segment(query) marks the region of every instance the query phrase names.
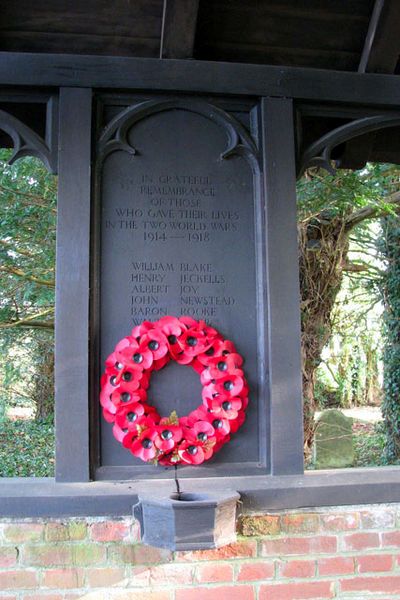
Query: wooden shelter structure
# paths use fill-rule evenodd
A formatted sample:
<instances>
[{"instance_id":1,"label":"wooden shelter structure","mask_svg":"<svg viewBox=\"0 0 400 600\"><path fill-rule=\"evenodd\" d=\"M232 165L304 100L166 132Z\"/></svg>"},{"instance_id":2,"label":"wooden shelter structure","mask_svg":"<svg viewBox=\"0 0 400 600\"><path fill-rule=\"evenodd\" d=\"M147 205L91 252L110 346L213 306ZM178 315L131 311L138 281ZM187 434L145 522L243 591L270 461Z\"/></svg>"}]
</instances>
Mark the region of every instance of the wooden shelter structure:
<instances>
[{"instance_id":1,"label":"wooden shelter structure","mask_svg":"<svg viewBox=\"0 0 400 600\"><path fill-rule=\"evenodd\" d=\"M231 294L238 308L232 319L219 315L223 328L243 319L245 345L257 364L252 376L255 413L240 443L215 463L183 474L189 487L222 486L241 491L246 509L353 503L355 484L359 501L391 501L400 493L399 469L303 474L301 377L295 179L309 165L361 168L368 161L400 163L399 3L394 0L248 0L117 0L2 2L0 30L0 145L14 148L15 159L30 154L40 157L51 171L59 173L59 211L57 269L56 370L57 450L56 482L4 481L0 514L124 514L136 490L153 485L168 489L170 475L128 464L113 447L108 433L100 425L97 398L100 354L110 342L124 304L115 300L115 273L122 278L121 267L109 266L118 238L107 238L104 217L125 206L138 191L124 153L142 157L141 177L151 180L173 172L175 177L188 168L187 151L192 152L193 176L212 172L217 188L229 179L233 212L243 209L242 185L251 210L249 224L238 239L239 254L235 254L235 237L227 238L240 276L245 278L249 265L243 247L253 251L247 300ZM159 156L150 160L158 135L164 148L178 147L175 167ZM212 148L218 148L221 170L233 158L236 173L227 170L221 179L207 160ZM140 256L156 262L161 250L140 246ZM184 246L191 261L197 260L193 245ZM221 149L220 129L229 146ZM212 252L223 250L216 239Z\"/></svg>"}]
</instances>

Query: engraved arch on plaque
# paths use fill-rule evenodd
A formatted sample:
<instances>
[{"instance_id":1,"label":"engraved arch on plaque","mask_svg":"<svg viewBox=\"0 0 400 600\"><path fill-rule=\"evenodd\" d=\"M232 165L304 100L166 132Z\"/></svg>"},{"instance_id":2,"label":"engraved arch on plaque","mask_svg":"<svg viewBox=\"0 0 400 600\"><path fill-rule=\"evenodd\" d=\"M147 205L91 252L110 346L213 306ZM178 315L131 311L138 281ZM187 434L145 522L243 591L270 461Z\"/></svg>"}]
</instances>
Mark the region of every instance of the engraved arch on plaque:
<instances>
[{"instance_id":1,"label":"engraved arch on plaque","mask_svg":"<svg viewBox=\"0 0 400 600\"><path fill-rule=\"evenodd\" d=\"M234 155L244 156L249 162L254 172L258 172L259 154L257 146L247 129L234 117L222 109L206 102L181 99L172 99L168 100L150 100L127 108L118 115L104 128L98 143L98 166L101 167L106 157L116 151L124 151L132 155L140 154L140 150L131 144L128 139L129 132L136 123L152 115L171 110L180 110L194 113L202 116L213 122L224 130L227 136L227 148L220 155L221 160L227 159Z\"/></svg>"},{"instance_id":2,"label":"engraved arch on plaque","mask_svg":"<svg viewBox=\"0 0 400 600\"><path fill-rule=\"evenodd\" d=\"M21 158L28 156L33 156L40 159L51 173L57 173L57 164L56 155L42 138L34 131L15 117L0 109L0 129L6 133L11 139L13 143L13 154L9 162L11 164Z\"/></svg>"}]
</instances>

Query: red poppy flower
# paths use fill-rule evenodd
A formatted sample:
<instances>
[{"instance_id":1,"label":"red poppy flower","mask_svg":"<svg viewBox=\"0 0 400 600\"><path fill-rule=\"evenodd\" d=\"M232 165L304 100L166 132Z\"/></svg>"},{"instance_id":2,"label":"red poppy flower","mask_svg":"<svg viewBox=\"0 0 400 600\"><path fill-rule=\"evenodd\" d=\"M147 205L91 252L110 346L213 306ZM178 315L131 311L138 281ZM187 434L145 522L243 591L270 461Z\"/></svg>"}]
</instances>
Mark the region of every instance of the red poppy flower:
<instances>
[{"instance_id":1,"label":"red poppy flower","mask_svg":"<svg viewBox=\"0 0 400 600\"><path fill-rule=\"evenodd\" d=\"M214 429L217 442L221 440L230 433L231 429L230 425L230 421L212 413L208 413L207 419L210 423Z\"/></svg>"},{"instance_id":2,"label":"red poppy flower","mask_svg":"<svg viewBox=\"0 0 400 600\"><path fill-rule=\"evenodd\" d=\"M193 425L191 429L196 439L200 441L204 444L208 443L211 447L214 445L216 440L214 427L207 421L196 421Z\"/></svg>"},{"instance_id":3,"label":"red poppy flower","mask_svg":"<svg viewBox=\"0 0 400 600\"><path fill-rule=\"evenodd\" d=\"M211 376L211 372L209 368L207 367L204 368L200 374L200 380L202 385L205 386L209 385L211 383L215 382L213 377Z\"/></svg>"},{"instance_id":4,"label":"red poppy flower","mask_svg":"<svg viewBox=\"0 0 400 600\"><path fill-rule=\"evenodd\" d=\"M130 345L135 338L131 336L127 336L118 342L115 348L115 352L119 352L123 350Z\"/></svg>"},{"instance_id":5,"label":"red poppy flower","mask_svg":"<svg viewBox=\"0 0 400 600\"><path fill-rule=\"evenodd\" d=\"M112 401L112 394L116 388L107 381L102 387L100 394L100 401L102 408L115 415L116 410L114 404Z\"/></svg>"},{"instance_id":6,"label":"red poppy flower","mask_svg":"<svg viewBox=\"0 0 400 600\"><path fill-rule=\"evenodd\" d=\"M134 327L132 330L132 337L136 339L140 337L148 332L154 328L154 323L153 323L149 321L145 321L139 325Z\"/></svg>"},{"instance_id":7,"label":"red poppy flower","mask_svg":"<svg viewBox=\"0 0 400 600\"><path fill-rule=\"evenodd\" d=\"M212 357L209 361L209 365L210 377L213 379L218 379L225 376L226 374L235 373L240 370L238 368L243 362L239 354L233 353L226 356Z\"/></svg>"},{"instance_id":8,"label":"red poppy flower","mask_svg":"<svg viewBox=\"0 0 400 600\"><path fill-rule=\"evenodd\" d=\"M171 339L172 340L168 339L169 343L174 344L175 342L173 338L180 336L183 331L184 331L185 327L179 320L178 318L169 316L165 316L160 318L157 323L157 325L160 329L167 337L171 335Z\"/></svg>"},{"instance_id":9,"label":"red poppy flower","mask_svg":"<svg viewBox=\"0 0 400 600\"><path fill-rule=\"evenodd\" d=\"M198 408L193 411L186 417L181 417L179 420L179 425L191 428L197 421L207 421L208 412L204 405L200 405Z\"/></svg>"},{"instance_id":10,"label":"red poppy flower","mask_svg":"<svg viewBox=\"0 0 400 600\"><path fill-rule=\"evenodd\" d=\"M116 408L116 411L118 411L120 406L124 406L129 403L136 402L145 402L147 398L147 395L145 391L141 389L138 389L132 392L127 391L121 384L116 390L112 393L111 398L113 404Z\"/></svg>"},{"instance_id":11,"label":"red poppy flower","mask_svg":"<svg viewBox=\"0 0 400 600\"><path fill-rule=\"evenodd\" d=\"M152 329L142 336L140 340L140 348L147 347L152 352L154 360L157 360L165 356L168 352L168 344L166 336L162 332L157 329Z\"/></svg>"},{"instance_id":12,"label":"red poppy flower","mask_svg":"<svg viewBox=\"0 0 400 600\"><path fill-rule=\"evenodd\" d=\"M153 362L153 353L148 347L146 341L138 343L138 341L132 338L131 343L127 346L117 353L121 363L123 363L128 368L139 370L150 368Z\"/></svg>"},{"instance_id":13,"label":"red poppy flower","mask_svg":"<svg viewBox=\"0 0 400 600\"><path fill-rule=\"evenodd\" d=\"M113 423L115 419L115 414L111 413L111 412L104 408L103 409L103 416L105 420L109 423Z\"/></svg>"},{"instance_id":14,"label":"red poppy flower","mask_svg":"<svg viewBox=\"0 0 400 600\"><path fill-rule=\"evenodd\" d=\"M184 440L179 446L178 450L178 454L182 461L188 464L198 465L205 461L205 454L202 442L195 440Z\"/></svg>"},{"instance_id":15,"label":"red poppy flower","mask_svg":"<svg viewBox=\"0 0 400 600\"><path fill-rule=\"evenodd\" d=\"M138 402L131 402L119 407L115 420L116 425L123 430L123 429L127 429L127 431L136 431L137 420L145 414L145 409L149 409L153 408ZM150 411L146 410L146 414Z\"/></svg>"},{"instance_id":16,"label":"red poppy flower","mask_svg":"<svg viewBox=\"0 0 400 600\"><path fill-rule=\"evenodd\" d=\"M210 343L205 333L200 329L196 327L192 327L184 332L179 339L179 343L184 353L192 358L205 351L210 345Z\"/></svg>"},{"instance_id":17,"label":"red poppy flower","mask_svg":"<svg viewBox=\"0 0 400 600\"><path fill-rule=\"evenodd\" d=\"M205 365L200 362L196 356L191 363L192 368L200 375L204 371L205 367Z\"/></svg>"},{"instance_id":18,"label":"red poppy flower","mask_svg":"<svg viewBox=\"0 0 400 600\"><path fill-rule=\"evenodd\" d=\"M152 369L156 371L161 370L169 361L170 363L170 357L167 355L166 355L161 358L153 362Z\"/></svg>"},{"instance_id":19,"label":"red poppy flower","mask_svg":"<svg viewBox=\"0 0 400 600\"><path fill-rule=\"evenodd\" d=\"M239 411L242 407L242 402L240 398L236 397L227 399L219 397L208 399L206 405L212 412L214 414L220 418L226 419L230 421L236 419Z\"/></svg>"},{"instance_id":20,"label":"red poppy flower","mask_svg":"<svg viewBox=\"0 0 400 600\"><path fill-rule=\"evenodd\" d=\"M146 321L132 330L132 335L122 339L106 360L106 370L101 379L101 390L100 399L105 419L113 424L113 432L116 438L135 455L146 461L155 461L161 465L170 466L181 463L200 464L230 440L230 431L236 431L244 419L244 411L248 403L248 387L241 368L242 360L231 341L225 340L219 332L202 321L185 316L178 319L174 317L164 317L153 323ZM147 392L152 372L163 368L171 359L181 364L190 364L199 375L203 386L203 404L187 416L181 417L177 423L167 419L162 419L155 408L147 404Z\"/></svg>"},{"instance_id":21,"label":"red poppy flower","mask_svg":"<svg viewBox=\"0 0 400 600\"><path fill-rule=\"evenodd\" d=\"M243 388L244 384L243 380L243 376L238 375L228 374L221 378L210 384L204 388L205 392L204 391L205 397L209 396L209 392L211 391L211 393L230 398L239 395Z\"/></svg>"},{"instance_id":22,"label":"red poppy flower","mask_svg":"<svg viewBox=\"0 0 400 600\"><path fill-rule=\"evenodd\" d=\"M240 411L236 419L232 421L230 421L231 432L234 433L241 427L246 419L246 415L244 411Z\"/></svg>"},{"instance_id":23,"label":"red poppy flower","mask_svg":"<svg viewBox=\"0 0 400 600\"><path fill-rule=\"evenodd\" d=\"M156 430L158 434L154 441L155 445L163 452L170 452L177 444L181 440L183 435L182 428L176 425L164 424L160 423Z\"/></svg>"},{"instance_id":24,"label":"red poppy flower","mask_svg":"<svg viewBox=\"0 0 400 600\"><path fill-rule=\"evenodd\" d=\"M155 440L158 436L158 433L155 427L149 427L144 429L137 438L133 440L130 449L133 454L138 457L145 461L148 461L154 459L158 453L158 449L155 445Z\"/></svg>"}]
</instances>

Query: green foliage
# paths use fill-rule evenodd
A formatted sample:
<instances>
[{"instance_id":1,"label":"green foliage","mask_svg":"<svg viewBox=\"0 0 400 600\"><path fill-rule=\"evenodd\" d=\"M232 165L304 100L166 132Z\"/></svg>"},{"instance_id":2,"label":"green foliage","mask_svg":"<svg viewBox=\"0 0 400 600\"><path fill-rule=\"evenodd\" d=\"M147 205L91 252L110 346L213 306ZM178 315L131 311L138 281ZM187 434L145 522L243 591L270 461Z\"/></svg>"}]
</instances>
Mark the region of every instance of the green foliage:
<instances>
[{"instance_id":1,"label":"green foliage","mask_svg":"<svg viewBox=\"0 0 400 600\"><path fill-rule=\"evenodd\" d=\"M5 420L0 426L0 477L49 477L54 476L54 428L51 418L43 421L13 421Z\"/></svg>"},{"instance_id":2,"label":"green foliage","mask_svg":"<svg viewBox=\"0 0 400 600\"><path fill-rule=\"evenodd\" d=\"M400 218L391 216L384 219L382 224L383 234L380 244L381 251L387 262L387 268L381 284L385 308L384 321L385 344L384 351L384 397L382 408L386 426L387 440L386 452L389 459L400 459Z\"/></svg>"},{"instance_id":3,"label":"green foliage","mask_svg":"<svg viewBox=\"0 0 400 600\"><path fill-rule=\"evenodd\" d=\"M333 175L320 170L310 172L297 183L298 210L299 220L309 219L314 215L321 215L330 220L336 217L345 216L367 206L392 211L392 207L384 201L384 197L392 191L392 166L384 164L369 164L366 168L360 171L340 170Z\"/></svg>"},{"instance_id":4,"label":"green foliage","mask_svg":"<svg viewBox=\"0 0 400 600\"><path fill-rule=\"evenodd\" d=\"M357 429L356 427L354 438L355 458L354 467L364 467L385 466L398 463L385 454L386 442L386 428L384 422L379 422L375 424L361 426Z\"/></svg>"},{"instance_id":5,"label":"green foliage","mask_svg":"<svg viewBox=\"0 0 400 600\"><path fill-rule=\"evenodd\" d=\"M0 365L0 413L4 415L6 407L24 403L35 404L38 416L43 416L42 404L47 403L48 409L53 403L53 372L46 368L45 362L53 363L48 354L53 352L54 278L56 214L56 179L49 174L39 160L27 157L10 166L7 162L11 155L9 150L0 150ZM47 361L43 362L44 349ZM48 400L51 395L50 406Z\"/></svg>"}]
</instances>

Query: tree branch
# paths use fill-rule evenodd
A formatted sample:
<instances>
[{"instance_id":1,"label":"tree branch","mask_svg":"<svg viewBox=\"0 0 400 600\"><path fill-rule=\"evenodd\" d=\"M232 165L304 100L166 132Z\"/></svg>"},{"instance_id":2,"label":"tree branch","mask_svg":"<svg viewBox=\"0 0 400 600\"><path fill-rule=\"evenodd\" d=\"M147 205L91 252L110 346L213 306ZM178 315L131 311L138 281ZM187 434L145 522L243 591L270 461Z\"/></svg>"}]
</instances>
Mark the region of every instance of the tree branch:
<instances>
[{"instance_id":1,"label":"tree branch","mask_svg":"<svg viewBox=\"0 0 400 600\"><path fill-rule=\"evenodd\" d=\"M19 269L5 266L1 266L0 271L15 275L24 279L30 281L39 285L43 285L54 288L55 286L55 280L47 280L41 279L32 275L28 275L23 271Z\"/></svg>"},{"instance_id":2,"label":"tree branch","mask_svg":"<svg viewBox=\"0 0 400 600\"><path fill-rule=\"evenodd\" d=\"M38 254L34 254L26 250L18 249L11 243L3 239L0 239L0 245L5 247L6 248L10 248L11 251L23 256L25 256L29 258L36 258Z\"/></svg>"},{"instance_id":3,"label":"tree branch","mask_svg":"<svg viewBox=\"0 0 400 600\"><path fill-rule=\"evenodd\" d=\"M355 212L348 217L345 222L345 230L348 231L352 230L356 225L365 220L379 217L384 216L388 214L388 210L381 206L367 206ZM396 210L400 205L400 192L396 192L389 197L385 202L385 204L392 205Z\"/></svg>"},{"instance_id":4,"label":"tree branch","mask_svg":"<svg viewBox=\"0 0 400 600\"><path fill-rule=\"evenodd\" d=\"M49 329L54 330L54 321L37 321L19 320L21 321L16 321L12 323L3 323L5 324L0 323L0 329L26 328L33 329Z\"/></svg>"}]
</instances>

